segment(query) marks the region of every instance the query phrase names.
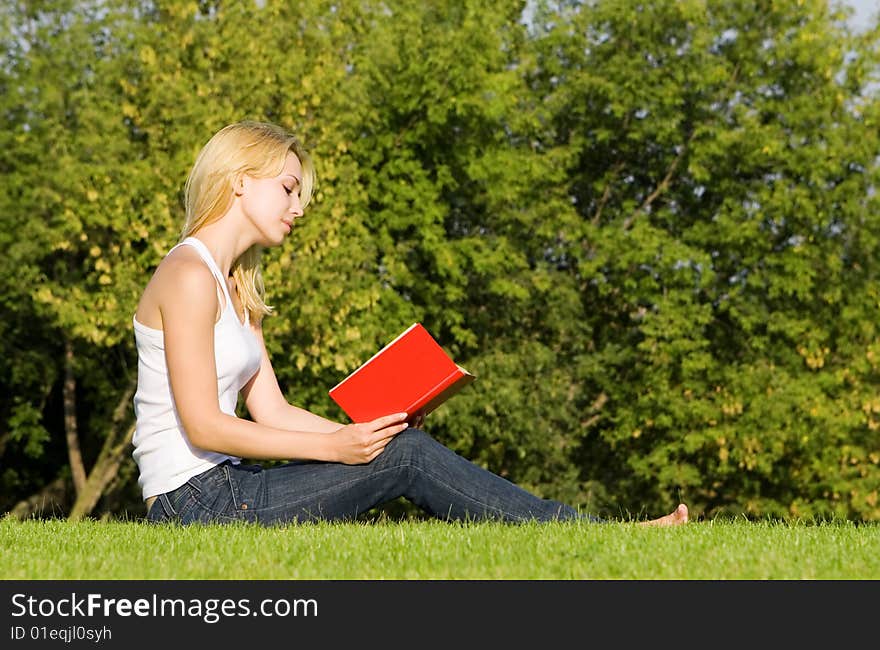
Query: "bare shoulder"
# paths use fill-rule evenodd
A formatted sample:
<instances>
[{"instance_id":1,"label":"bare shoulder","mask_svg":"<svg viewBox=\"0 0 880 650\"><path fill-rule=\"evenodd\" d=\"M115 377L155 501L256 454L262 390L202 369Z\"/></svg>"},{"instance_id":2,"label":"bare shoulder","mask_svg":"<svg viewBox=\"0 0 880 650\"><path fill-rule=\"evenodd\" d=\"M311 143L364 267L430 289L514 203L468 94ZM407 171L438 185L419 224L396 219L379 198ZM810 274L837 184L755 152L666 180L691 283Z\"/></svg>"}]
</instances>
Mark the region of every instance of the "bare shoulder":
<instances>
[{"instance_id":1,"label":"bare shoulder","mask_svg":"<svg viewBox=\"0 0 880 650\"><path fill-rule=\"evenodd\" d=\"M171 311L192 310L216 312L218 308L216 282L212 273L195 250L188 246L181 246L173 251L161 261L143 292L136 311L136 319L142 324L152 328L162 330L164 321L163 314L167 315Z\"/></svg>"},{"instance_id":2,"label":"bare shoulder","mask_svg":"<svg viewBox=\"0 0 880 650\"><path fill-rule=\"evenodd\" d=\"M157 268L154 277L159 278L161 275L161 281L168 281L172 283L192 277L208 279L213 283L213 274L194 248L190 246L180 246L167 255L161 262Z\"/></svg>"}]
</instances>

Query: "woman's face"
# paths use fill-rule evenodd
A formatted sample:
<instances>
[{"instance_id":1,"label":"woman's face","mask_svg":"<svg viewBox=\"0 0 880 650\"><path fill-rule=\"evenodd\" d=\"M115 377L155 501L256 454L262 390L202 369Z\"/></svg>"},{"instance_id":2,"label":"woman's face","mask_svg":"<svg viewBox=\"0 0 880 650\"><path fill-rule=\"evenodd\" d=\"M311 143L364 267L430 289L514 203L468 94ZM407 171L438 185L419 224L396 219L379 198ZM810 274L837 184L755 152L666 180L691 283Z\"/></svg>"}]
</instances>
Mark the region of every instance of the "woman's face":
<instances>
[{"instance_id":1,"label":"woman's face","mask_svg":"<svg viewBox=\"0 0 880 650\"><path fill-rule=\"evenodd\" d=\"M245 216L259 232L266 246L279 245L291 231L295 220L303 216L303 210L300 197L302 173L301 163L295 154L288 152L284 166L279 175L267 178L244 177L240 197L242 210Z\"/></svg>"}]
</instances>

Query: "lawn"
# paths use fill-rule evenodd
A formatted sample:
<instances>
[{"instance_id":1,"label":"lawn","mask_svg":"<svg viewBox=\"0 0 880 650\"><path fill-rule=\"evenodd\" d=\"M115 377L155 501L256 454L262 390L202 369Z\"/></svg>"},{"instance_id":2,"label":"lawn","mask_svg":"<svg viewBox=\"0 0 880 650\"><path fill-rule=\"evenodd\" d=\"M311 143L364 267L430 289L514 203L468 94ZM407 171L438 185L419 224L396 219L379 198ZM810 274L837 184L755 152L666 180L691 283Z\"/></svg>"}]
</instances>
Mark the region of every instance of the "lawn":
<instances>
[{"instance_id":1,"label":"lawn","mask_svg":"<svg viewBox=\"0 0 880 650\"><path fill-rule=\"evenodd\" d=\"M87 521L39 520L18 521L8 517L0 521L0 580L88 579L343 580L841 580L880 579L880 525L825 521L820 523L732 520L699 521L672 528L641 527L631 523L467 524L432 521L394 521L302 524L264 528L250 525L212 526L151 525L135 521Z\"/></svg>"}]
</instances>

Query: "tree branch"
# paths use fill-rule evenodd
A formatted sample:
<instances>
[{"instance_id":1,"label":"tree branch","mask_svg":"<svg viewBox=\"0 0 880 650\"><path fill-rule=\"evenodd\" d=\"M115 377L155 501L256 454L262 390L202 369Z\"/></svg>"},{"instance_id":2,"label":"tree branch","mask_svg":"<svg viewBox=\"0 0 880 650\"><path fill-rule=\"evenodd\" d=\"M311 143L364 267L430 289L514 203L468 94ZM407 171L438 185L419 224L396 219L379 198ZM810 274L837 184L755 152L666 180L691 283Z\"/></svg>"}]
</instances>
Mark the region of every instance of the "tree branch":
<instances>
[{"instance_id":1,"label":"tree branch","mask_svg":"<svg viewBox=\"0 0 880 650\"><path fill-rule=\"evenodd\" d=\"M592 225L599 225L601 214L611 194L611 189L613 182L618 176L624 165L623 161L619 161L613 169L610 177L604 189L602 197L600 199L599 204L595 213L591 220Z\"/></svg>"},{"instance_id":2,"label":"tree branch","mask_svg":"<svg viewBox=\"0 0 880 650\"><path fill-rule=\"evenodd\" d=\"M686 142L682 147L680 151L670 164L665 176L655 189L645 200L624 222L623 226L624 230L628 230L631 226L636 217L645 212L655 200L669 188L673 177L678 166L688 150L688 146L694 134L691 134Z\"/></svg>"},{"instance_id":3,"label":"tree branch","mask_svg":"<svg viewBox=\"0 0 880 650\"><path fill-rule=\"evenodd\" d=\"M67 477L60 475L50 483L44 486L40 491L29 497L20 501L10 510L9 514L19 519L25 519L35 514L42 515L47 508L51 508L52 514L56 514L56 510L65 511L69 496L69 485Z\"/></svg>"}]
</instances>

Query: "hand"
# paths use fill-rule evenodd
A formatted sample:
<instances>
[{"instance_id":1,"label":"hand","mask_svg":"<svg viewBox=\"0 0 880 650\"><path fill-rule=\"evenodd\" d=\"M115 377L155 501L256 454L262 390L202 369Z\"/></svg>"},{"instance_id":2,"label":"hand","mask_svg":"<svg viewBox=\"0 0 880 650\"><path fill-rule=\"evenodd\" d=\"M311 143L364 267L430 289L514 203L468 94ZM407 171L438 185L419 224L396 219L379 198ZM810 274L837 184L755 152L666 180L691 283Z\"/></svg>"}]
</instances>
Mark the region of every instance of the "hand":
<instances>
[{"instance_id":1,"label":"hand","mask_svg":"<svg viewBox=\"0 0 880 650\"><path fill-rule=\"evenodd\" d=\"M368 463L380 454L393 437L406 429L410 425L405 420L407 413L400 413L378 418L369 422L349 424L337 430L331 435L335 436L336 461L346 464L361 464Z\"/></svg>"}]
</instances>

